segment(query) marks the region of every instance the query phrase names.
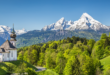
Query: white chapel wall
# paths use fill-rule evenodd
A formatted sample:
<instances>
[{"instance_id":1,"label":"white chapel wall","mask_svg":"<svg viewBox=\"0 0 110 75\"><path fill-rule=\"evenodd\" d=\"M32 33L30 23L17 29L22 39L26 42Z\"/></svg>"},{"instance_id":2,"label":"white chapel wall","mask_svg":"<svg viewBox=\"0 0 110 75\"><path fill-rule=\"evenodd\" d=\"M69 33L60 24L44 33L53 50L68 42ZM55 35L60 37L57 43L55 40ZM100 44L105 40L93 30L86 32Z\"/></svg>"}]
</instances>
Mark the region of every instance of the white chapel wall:
<instances>
[{"instance_id":1,"label":"white chapel wall","mask_svg":"<svg viewBox=\"0 0 110 75\"><path fill-rule=\"evenodd\" d=\"M10 52L8 57L8 53L2 53L3 59L3 61L10 61L17 60L17 50L9 50ZM12 54L13 54L13 55L12 56Z\"/></svg>"},{"instance_id":2,"label":"white chapel wall","mask_svg":"<svg viewBox=\"0 0 110 75\"><path fill-rule=\"evenodd\" d=\"M0 62L2 62L2 53L0 53Z\"/></svg>"},{"instance_id":3,"label":"white chapel wall","mask_svg":"<svg viewBox=\"0 0 110 75\"><path fill-rule=\"evenodd\" d=\"M17 50L10 50L10 60L17 60ZM12 54L13 54L13 55L12 56Z\"/></svg>"}]
</instances>

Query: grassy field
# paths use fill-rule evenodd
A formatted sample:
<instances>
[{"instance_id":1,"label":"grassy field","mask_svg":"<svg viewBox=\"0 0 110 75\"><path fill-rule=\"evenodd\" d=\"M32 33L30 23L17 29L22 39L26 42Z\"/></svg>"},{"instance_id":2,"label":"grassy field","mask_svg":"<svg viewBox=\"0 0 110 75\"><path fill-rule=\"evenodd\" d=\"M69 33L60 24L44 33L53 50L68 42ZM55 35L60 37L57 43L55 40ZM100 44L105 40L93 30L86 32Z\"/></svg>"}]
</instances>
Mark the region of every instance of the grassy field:
<instances>
[{"instance_id":1,"label":"grassy field","mask_svg":"<svg viewBox=\"0 0 110 75\"><path fill-rule=\"evenodd\" d=\"M106 75L105 72L106 74L107 70L110 66L110 56L109 56L105 58L101 60L100 59L102 66L103 64L103 71L104 75ZM109 75L108 73L107 75Z\"/></svg>"},{"instance_id":2,"label":"grassy field","mask_svg":"<svg viewBox=\"0 0 110 75\"><path fill-rule=\"evenodd\" d=\"M8 70L7 67L8 69L9 65L12 65L14 69L18 68L19 70L19 65L21 65L22 61L18 60L16 61L4 62L0 63L0 75L6 75L6 74ZM31 68L35 70L37 70L37 68L27 62L24 61L24 62L26 66L27 67Z\"/></svg>"},{"instance_id":3,"label":"grassy field","mask_svg":"<svg viewBox=\"0 0 110 75\"><path fill-rule=\"evenodd\" d=\"M103 64L103 66L105 70L107 66L110 66L110 56L109 56L105 58L101 60L100 59L102 66Z\"/></svg>"},{"instance_id":4,"label":"grassy field","mask_svg":"<svg viewBox=\"0 0 110 75\"><path fill-rule=\"evenodd\" d=\"M37 75L60 75L55 72L49 69L47 69L47 70L39 72L37 72Z\"/></svg>"}]
</instances>

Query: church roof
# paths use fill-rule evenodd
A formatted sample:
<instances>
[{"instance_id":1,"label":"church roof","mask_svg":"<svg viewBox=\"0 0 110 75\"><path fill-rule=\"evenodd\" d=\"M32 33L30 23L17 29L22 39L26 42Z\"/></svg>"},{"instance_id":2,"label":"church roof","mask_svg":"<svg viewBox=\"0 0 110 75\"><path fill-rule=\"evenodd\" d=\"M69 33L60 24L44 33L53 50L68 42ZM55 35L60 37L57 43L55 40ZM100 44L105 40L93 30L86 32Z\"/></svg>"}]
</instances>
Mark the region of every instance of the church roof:
<instances>
[{"instance_id":1,"label":"church roof","mask_svg":"<svg viewBox=\"0 0 110 75\"><path fill-rule=\"evenodd\" d=\"M0 47L0 49L9 50L14 49L18 49L14 46L13 45L9 40L6 40Z\"/></svg>"},{"instance_id":2,"label":"church roof","mask_svg":"<svg viewBox=\"0 0 110 75\"><path fill-rule=\"evenodd\" d=\"M2 48L0 48L0 53L5 52L6 53L7 52L8 54L9 50L6 50Z\"/></svg>"}]
</instances>

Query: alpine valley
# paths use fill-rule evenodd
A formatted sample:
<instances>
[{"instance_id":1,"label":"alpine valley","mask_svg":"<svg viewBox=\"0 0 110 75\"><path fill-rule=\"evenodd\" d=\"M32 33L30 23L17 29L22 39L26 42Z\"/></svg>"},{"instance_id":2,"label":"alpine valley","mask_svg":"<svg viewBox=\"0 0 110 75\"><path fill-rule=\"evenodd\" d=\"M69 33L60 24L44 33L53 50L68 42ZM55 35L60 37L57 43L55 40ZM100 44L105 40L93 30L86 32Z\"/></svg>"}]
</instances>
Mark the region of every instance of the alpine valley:
<instances>
[{"instance_id":1,"label":"alpine valley","mask_svg":"<svg viewBox=\"0 0 110 75\"><path fill-rule=\"evenodd\" d=\"M99 40L102 33L107 33L108 36L110 29L110 27L105 25L104 25L98 21L96 20L86 13L83 13L79 20L75 21L66 21L64 18L64 17L59 20L55 23L48 25L44 27L40 30L36 30L26 31L25 29L21 30L15 30L17 35L17 47L29 46L30 45L41 43L54 40L58 40L63 39L69 37L75 36L77 37L81 37L89 39ZM0 44L4 42L7 38L11 32L12 28L2 25L0 25L0 42L1 40ZM6 39L3 39L4 38Z\"/></svg>"}]
</instances>

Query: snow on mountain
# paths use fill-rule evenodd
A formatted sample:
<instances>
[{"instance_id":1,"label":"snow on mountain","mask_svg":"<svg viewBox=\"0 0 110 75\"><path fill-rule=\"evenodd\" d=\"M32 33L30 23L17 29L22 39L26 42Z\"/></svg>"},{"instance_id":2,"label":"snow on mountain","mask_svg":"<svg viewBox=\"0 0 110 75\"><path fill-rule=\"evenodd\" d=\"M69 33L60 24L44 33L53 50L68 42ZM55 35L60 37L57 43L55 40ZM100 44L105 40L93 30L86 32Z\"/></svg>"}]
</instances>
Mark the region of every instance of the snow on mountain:
<instances>
[{"instance_id":1,"label":"snow on mountain","mask_svg":"<svg viewBox=\"0 0 110 75\"><path fill-rule=\"evenodd\" d=\"M4 25L0 25L0 41L1 41L0 45L4 42L6 42L4 41L8 39L6 38L10 39L10 35L12 30L13 29L9 27ZM20 30L15 30L16 34L16 35L20 35L25 33L28 32L24 29Z\"/></svg>"},{"instance_id":2,"label":"snow on mountain","mask_svg":"<svg viewBox=\"0 0 110 75\"><path fill-rule=\"evenodd\" d=\"M0 33L6 32L10 33L11 32L11 28L7 26L1 25L0 26Z\"/></svg>"},{"instance_id":3,"label":"snow on mountain","mask_svg":"<svg viewBox=\"0 0 110 75\"><path fill-rule=\"evenodd\" d=\"M51 30L63 30L69 27L71 27L69 26L73 24L73 22L71 21L65 21L64 17L63 17L55 23L48 25L41 29L44 31Z\"/></svg>"},{"instance_id":4,"label":"snow on mountain","mask_svg":"<svg viewBox=\"0 0 110 75\"><path fill-rule=\"evenodd\" d=\"M0 25L0 33L2 33L6 32L10 34L11 34L12 28L9 27L4 25ZM23 34L27 32L25 29L21 29L23 30L15 30L16 34L19 35Z\"/></svg>"},{"instance_id":5,"label":"snow on mountain","mask_svg":"<svg viewBox=\"0 0 110 75\"><path fill-rule=\"evenodd\" d=\"M23 28L22 30L15 30L16 34L19 35L26 33L28 32Z\"/></svg>"},{"instance_id":6,"label":"snow on mountain","mask_svg":"<svg viewBox=\"0 0 110 75\"><path fill-rule=\"evenodd\" d=\"M64 17L57 21L57 22L50 25L46 26L43 28L41 29L45 31L50 30L92 30L96 31L103 30L109 30L110 28L110 27L107 26L102 24L98 21L92 18L89 14L85 13L83 13L79 20L75 21L74 22L70 20L71 21L65 21Z\"/></svg>"}]
</instances>

